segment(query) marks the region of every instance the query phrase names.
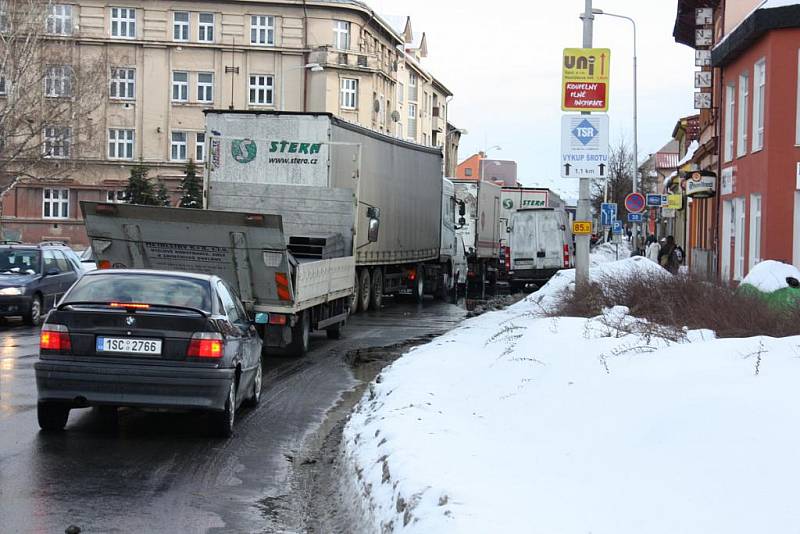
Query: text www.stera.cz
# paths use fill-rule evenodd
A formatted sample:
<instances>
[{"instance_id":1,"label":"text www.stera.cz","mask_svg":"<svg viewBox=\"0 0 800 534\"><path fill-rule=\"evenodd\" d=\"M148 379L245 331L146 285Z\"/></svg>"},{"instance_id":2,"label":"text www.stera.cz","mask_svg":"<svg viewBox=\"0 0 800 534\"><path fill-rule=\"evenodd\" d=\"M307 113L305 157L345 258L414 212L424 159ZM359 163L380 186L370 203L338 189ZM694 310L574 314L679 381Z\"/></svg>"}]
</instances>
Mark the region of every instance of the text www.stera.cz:
<instances>
[{"instance_id":1,"label":"text www.stera.cz","mask_svg":"<svg viewBox=\"0 0 800 534\"><path fill-rule=\"evenodd\" d=\"M269 163L282 164L309 164L313 165L318 163L318 158L290 158L274 157L269 159Z\"/></svg>"}]
</instances>

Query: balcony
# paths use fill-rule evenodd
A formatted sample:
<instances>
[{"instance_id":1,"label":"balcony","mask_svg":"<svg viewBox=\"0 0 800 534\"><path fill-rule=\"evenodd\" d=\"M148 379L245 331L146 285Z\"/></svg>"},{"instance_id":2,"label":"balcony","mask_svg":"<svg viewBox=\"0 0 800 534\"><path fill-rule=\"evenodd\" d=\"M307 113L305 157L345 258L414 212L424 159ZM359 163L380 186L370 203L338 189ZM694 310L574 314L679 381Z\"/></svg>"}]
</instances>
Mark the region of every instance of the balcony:
<instances>
[{"instance_id":1,"label":"balcony","mask_svg":"<svg viewBox=\"0 0 800 534\"><path fill-rule=\"evenodd\" d=\"M438 106L434 106L432 109L432 113L431 122L432 131L437 132L444 132L445 122L445 118L443 115L442 108Z\"/></svg>"}]
</instances>

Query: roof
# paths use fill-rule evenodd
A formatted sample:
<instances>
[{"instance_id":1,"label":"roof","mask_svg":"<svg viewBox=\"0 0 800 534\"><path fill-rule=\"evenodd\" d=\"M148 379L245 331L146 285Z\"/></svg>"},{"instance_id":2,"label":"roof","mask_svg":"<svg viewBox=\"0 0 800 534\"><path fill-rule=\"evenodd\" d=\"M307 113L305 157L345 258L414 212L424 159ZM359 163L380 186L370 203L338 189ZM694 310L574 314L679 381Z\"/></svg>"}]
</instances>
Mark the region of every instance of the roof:
<instances>
[{"instance_id":1,"label":"roof","mask_svg":"<svg viewBox=\"0 0 800 534\"><path fill-rule=\"evenodd\" d=\"M679 158L679 153L673 153L659 152L655 154L656 168L676 168Z\"/></svg>"},{"instance_id":2,"label":"roof","mask_svg":"<svg viewBox=\"0 0 800 534\"><path fill-rule=\"evenodd\" d=\"M765 34L775 29L800 28L800 2L787 0L765 0L755 9L735 28L712 49L712 66L717 67L722 67L733 61L756 42Z\"/></svg>"},{"instance_id":3,"label":"roof","mask_svg":"<svg viewBox=\"0 0 800 534\"><path fill-rule=\"evenodd\" d=\"M321 4L338 4L346 6L350 6L369 13L378 23L400 43L404 43L405 40L402 36L402 31L398 31L392 24L383 17L374 11L369 5L362 1L358 0L310 0L308 5Z\"/></svg>"},{"instance_id":4,"label":"roof","mask_svg":"<svg viewBox=\"0 0 800 534\"><path fill-rule=\"evenodd\" d=\"M85 273L83 277L90 276L105 275L109 274L114 275L150 275L170 277L186 278L206 281L209 282L218 277L214 275L176 271L137 269L99 269Z\"/></svg>"},{"instance_id":5,"label":"roof","mask_svg":"<svg viewBox=\"0 0 800 534\"><path fill-rule=\"evenodd\" d=\"M675 23L673 32L673 36L676 42L694 48L695 46L695 31L696 27L695 8L708 7L715 8L720 4L719 0L679 0L677 4L677 10Z\"/></svg>"}]
</instances>

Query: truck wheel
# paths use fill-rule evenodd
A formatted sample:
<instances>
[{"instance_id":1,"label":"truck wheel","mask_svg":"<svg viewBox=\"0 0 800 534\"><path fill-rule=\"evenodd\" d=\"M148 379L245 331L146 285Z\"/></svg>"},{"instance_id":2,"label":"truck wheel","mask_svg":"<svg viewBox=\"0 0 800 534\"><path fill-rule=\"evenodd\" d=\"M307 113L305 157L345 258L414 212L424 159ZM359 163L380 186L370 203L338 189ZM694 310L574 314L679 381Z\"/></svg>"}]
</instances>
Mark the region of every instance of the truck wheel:
<instances>
[{"instance_id":1,"label":"truck wheel","mask_svg":"<svg viewBox=\"0 0 800 534\"><path fill-rule=\"evenodd\" d=\"M416 268L416 275L415 280L414 293L415 299L417 303L422 303L424 299L425 290L424 279L425 273L423 264L419 264Z\"/></svg>"},{"instance_id":2,"label":"truck wheel","mask_svg":"<svg viewBox=\"0 0 800 534\"><path fill-rule=\"evenodd\" d=\"M305 311L300 314L298 321L291 331L292 337L291 343L287 346L286 351L290 356L302 357L307 353L309 348L310 328L310 320L308 311Z\"/></svg>"},{"instance_id":3,"label":"truck wheel","mask_svg":"<svg viewBox=\"0 0 800 534\"><path fill-rule=\"evenodd\" d=\"M354 285L353 290L350 301L349 313L352 315L357 313L359 310L358 306L360 301L359 296L359 275L358 270L355 275Z\"/></svg>"},{"instance_id":4,"label":"truck wheel","mask_svg":"<svg viewBox=\"0 0 800 534\"><path fill-rule=\"evenodd\" d=\"M44 431L60 431L64 429L69 415L69 408L67 405L50 402L39 402L37 405L37 417L40 428Z\"/></svg>"},{"instance_id":5,"label":"truck wheel","mask_svg":"<svg viewBox=\"0 0 800 534\"><path fill-rule=\"evenodd\" d=\"M359 309L365 312L369 309L371 298L371 286L370 273L368 269L365 268L361 270L359 277Z\"/></svg>"},{"instance_id":6,"label":"truck wheel","mask_svg":"<svg viewBox=\"0 0 800 534\"><path fill-rule=\"evenodd\" d=\"M372 272L372 282L370 304L370 309L373 311L380 311L382 303L383 291L383 276L381 268L375 268Z\"/></svg>"}]
</instances>

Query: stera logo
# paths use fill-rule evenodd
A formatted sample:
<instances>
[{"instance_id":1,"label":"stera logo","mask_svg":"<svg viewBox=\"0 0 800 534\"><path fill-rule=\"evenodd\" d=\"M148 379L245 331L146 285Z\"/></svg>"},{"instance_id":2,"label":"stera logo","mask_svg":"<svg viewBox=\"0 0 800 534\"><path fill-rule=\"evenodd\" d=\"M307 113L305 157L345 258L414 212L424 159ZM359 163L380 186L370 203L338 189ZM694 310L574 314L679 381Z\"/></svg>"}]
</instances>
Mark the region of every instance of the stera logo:
<instances>
[{"instance_id":1,"label":"stera logo","mask_svg":"<svg viewBox=\"0 0 800 534\"><path fill-rule=\"evenodd\" d=\"M322 143L307 143L291 141L272 141L270 144L269 153L309 154L320 154Z\"/></svg>"},{"instance_id":2,"label":"stera logo","mask_svg":"<svg viewBox=\"0 0 800 534\"><path fill-rule=\"evenodd\" d=\"M575 69L588 71L589 76L594 76L595 64L595 57L591 56L584 56L564 55L564 65L566 69Z\"/></svg>"}]
</instances>

